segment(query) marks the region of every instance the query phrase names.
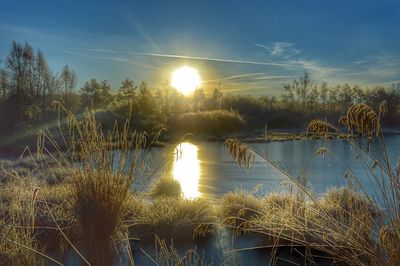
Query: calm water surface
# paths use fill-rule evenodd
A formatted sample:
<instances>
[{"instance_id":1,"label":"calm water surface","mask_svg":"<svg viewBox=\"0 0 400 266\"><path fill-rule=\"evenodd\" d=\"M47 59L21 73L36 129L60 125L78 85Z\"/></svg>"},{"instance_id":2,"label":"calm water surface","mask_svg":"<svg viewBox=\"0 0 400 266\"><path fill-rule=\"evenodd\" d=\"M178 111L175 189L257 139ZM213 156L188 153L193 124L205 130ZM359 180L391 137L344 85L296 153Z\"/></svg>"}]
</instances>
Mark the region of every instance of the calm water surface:
<instances>
[{"instance_id":1,"label":"calm water surface","mask_svg":"<svg viewBox=\"0 0 400 266\"><path fill-rule=\"evenodd\" d=\"M164 148L154 148L153 153L153 166L157 165L165 156L173 154L172 166L166 168L159 175L169 174L180 182L185 197L190 198L202 197L217 198L228 192L238 189L255 190L261 193L291 189L286 179L271 166L263 162L260 158L256 158L254 165L248 170L239 167L233 162L230 154L224 147L222 142L186 142L176 146L170 145ZM372 161L367 158L358 156L354 148L345 140L336 139L327 141L315 140L306 140L282 142L263 143L249 144L254 148L264 153L266 152L271 159L294 177L306 178L308 186L312 188L317 194L323 193L332 186L345 186L347 182L345 176L346 171L351 170L362 182L368 193L374 195L376 186L368 180L373 177L362 160L367 160L367 164L371 165ZM400 154L400 136L389 136L385 140L393 168ZM337 159L328 154L323 157L314 155L318 147L326 147ZM370 152L378 157L377 145L373 145Z\"/></svg>"}]
</instances>

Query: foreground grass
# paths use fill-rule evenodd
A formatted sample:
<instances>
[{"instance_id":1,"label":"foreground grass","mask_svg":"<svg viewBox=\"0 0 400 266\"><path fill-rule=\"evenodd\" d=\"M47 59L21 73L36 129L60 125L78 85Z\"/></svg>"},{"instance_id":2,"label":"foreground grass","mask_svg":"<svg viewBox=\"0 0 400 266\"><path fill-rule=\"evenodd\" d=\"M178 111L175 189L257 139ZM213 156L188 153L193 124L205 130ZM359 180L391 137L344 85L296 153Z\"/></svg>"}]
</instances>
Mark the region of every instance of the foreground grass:
<instances>
[{"instance_id":1,"label":"foreground grass","mask_svg":"<svg viewBox=\"0 0 400 266\"><path fill-rule=\"evenodd\" d=\"M303 254L310 262L314 256L326 256L335 261L361 265L375 264L379 261L371 261L372 255L379 257L379 244L376 240L379 222L383 216L383 211L362 194L346 188L328 190L317 202L299 200L295 195L284 193L273 193L265 195L256 195L246 191L238 191L229 193L219 200L211 201L203 199L185 199L178 195L173 195L168 191L164 194L159 192L155 198L150 194L129 194L121 204L122 216L120 223L125 227L128 238L135 239L144 247L154 246L154 238L158 236L157 245L163 245L170 259L179 257L176 252L172 253L169 246L172 242L179 245L193 241L203 241L220 234L220 230L228 229L239 242L243 236L256 237L259 245L272 249L286 246L305 247L308 251ZM88 244L82 240L82 224L76 211L76 201L73 182L67 177L61 184L49 184L43 180L36 180L37 176L28 175L15 177L6 186L1 195L1 219L2 237L9 239L0 246L0 259L10 265L22 265L28 261L35 261L35 265L44 265L50 260L41 254L45 254L62 262L66 258L59 254L73 249L71 243L89 260L83 245ZM113 243L123 243L125 237L123 229L113 236ZM98 205L103 199L97 199L97 203L89 203L98 210L105 208ZM98 232L84 232L90 237L89 242ZM36 195L32 195L37 187L41 187ZM109 214L101 212L103 220ZM350 255L354 256L353 261L347 260ZM90 218L98 215L89 212ZM368 253L371 249L376 250L374 254ZM107 204L107 208L116 208ZM166 257L158 258L162 262Z\"/></svg>"},{"instance_id":2,"label":"foreground grass","mask_svg":"<svg viewBox=\"0 0 400 266\"><path fill-rule=\"evenodd\" d=\"M159 195L154 199L145 195L129 195L123 203L124 216L122 222L128 229L129 238L136 239L143 246L154 246L154 237L158 235L158 245L165 245L168 251L170 241L182 244L194 240L202 241L216 235L224 228L231 230L238 242L242 236L257 236L257 240L262 239L261 244L267 248L278 248L282 246L302 246L310 249L306 255L310 261L313 255L323 255L338 261L347 261L344 255L354 254L356 264L373 264L365 253L370 248L378 248L377 244L374 240L375 224L371 222L382 218L382 211L361 194L346 188L329 190L318 202L322 209L318 208L313 202L297 200L294 195L277 193L258 196L246 191L238 191L229 193L220 200L210 202L203 199L185 199L180 196ZM57 228L58 224L69 241L81 249L86 243L82 240L81 223L75 211L73 184L66 181L62 184L50 185L46 183L32 182L31 178L21 177L20 182L9 183L1 199L1 224L4 234L11 241L5 242L0 247L0 259L10 265L20 265L29 261L35 261L35 265L45 264L48 260L39 253L51 255L61 252L53 248L63 246L65 251L73 249ZM41 187L39 191L32 205L32 193L36 187ZM94 237L95 232L85 232L89 236ZM99 211L103 208L93 204ZM114 241L118 242L118 236L114 236ZM63 257L58 255L57 259L62 261ZM329 217L335 217L334 224ZM97 214L89 213L92 218ZM359 250L361 244L365 247ZM121 234L120 241L124 240Z\"/></svg>"},{"instance_id":3,"label":"foreground grass","mask_svg":"<svg viewBox=\"0 0 400 266\"><path fill-rule=\"evenodd\" d=\"M334 261L339 261L351 264L364 265L377 264L379 260L372 260L374 256L378 257L378 253L371 254L369 250L377 250L378 244L374 239L376 235L376 224L382 216L382 211L361 194L345 188L329 190L317 203L299 200L291 194L270 194L262 197L243 192L230 193L222 199L222 223L231 229L239 237L246 234L257 235L262 238L262 246L272 248L286 246L305 247L304 257L311 262L314 256L324 256Z\"/></svg>"}]
</instances>

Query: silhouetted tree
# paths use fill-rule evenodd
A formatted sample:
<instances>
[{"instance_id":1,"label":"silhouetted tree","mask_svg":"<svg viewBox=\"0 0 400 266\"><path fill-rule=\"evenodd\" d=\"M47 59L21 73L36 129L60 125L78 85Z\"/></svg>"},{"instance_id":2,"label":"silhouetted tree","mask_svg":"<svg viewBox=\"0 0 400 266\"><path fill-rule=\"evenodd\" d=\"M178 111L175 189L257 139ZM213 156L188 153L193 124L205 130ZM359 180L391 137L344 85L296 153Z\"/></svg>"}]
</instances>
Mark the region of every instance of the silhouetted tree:
<instances>
[{"instance_id":1,"label":"silhouetted tree","mask_svg":"<svg viewBox=\"0 0 400 266\"><path fill-rule=\"evenodd\" d=\"M147 87L147 85L146 83L142 81L139 86L138 91L139 89L138 96L138 108L139 112L151 115L154 113L154 101L153 96Z\"/></svg>"},{"instance_id":2,"label":"silhouetted tree","mask_svg":"<svg viewBox=\"0 0 400 266\"><path fill-rule=\"evenodd\" d=\"M216 88L213 90L212 99L212 108L216 109L220 109L221 108L221 104L223 95L220 89L221 88Z\"/></svg>"},{"instance_id":3,"label":"silhouetted tree","mask_svg":"<svg viewBox=\"0 0 400 266\"><path fill-rule=\"evenodd\" d=\"M80 89L81 93L82 101L83 105L87 107L99 108L104 106L105 102L109 99L110 95L110 87L107 81L106 80L102 80L99 84L96 79L91 79L90 81L85 83L83 87Z\"/></svg>"},{"instance_id":4,"label":"silhouetted tree","mask_svg":"<svg viewBox=\"0 0 400 266\"><path fill-rule=\"evenodd\" d=\"M75 87L77 82L76 73L67 66L69 65L65 65L62 70L59 78L60 80L61 85L63 89L63 102L64 106L68 109L72 109L72 100L73 94L72 96L72 91Z\"/></svg>"},{"instance_id":5,"label":"silhouetted tree","mask_svg":"<svg viewBox=\"0 0 400 266\"><path fill-rule=\"evenodd\" d=\"M123 82L122 80L121 88L120 86L119 92L122 96L130 98L133 100L133 99L135 96L137 88L137 86L135 86L133 80L126 78Z\"/></svg>"},{"instance_id":6,"label":"silhouetted tree","mask_svg":"<svg viewBox=\"0 0 400 266\"><path fill-rule=\"evenodd\" d=\"M0 89L2 93L2 99L5 100L7 98L8 94L9 86L8 82L8 77L7 73L5 69L0 69Z\"/></svg>"},{"instance_id":7,"label":"silhouetted tree","mask_svg":"<svg viewBox=\"0 0 400 266\"><path fill-rule=\"evenodd\" d=\"M205 101L205 95L202 89L201 88L194 90L193 101L193 107L194 111L201 111L203 108Z\"/></svg>"}]
</instances>

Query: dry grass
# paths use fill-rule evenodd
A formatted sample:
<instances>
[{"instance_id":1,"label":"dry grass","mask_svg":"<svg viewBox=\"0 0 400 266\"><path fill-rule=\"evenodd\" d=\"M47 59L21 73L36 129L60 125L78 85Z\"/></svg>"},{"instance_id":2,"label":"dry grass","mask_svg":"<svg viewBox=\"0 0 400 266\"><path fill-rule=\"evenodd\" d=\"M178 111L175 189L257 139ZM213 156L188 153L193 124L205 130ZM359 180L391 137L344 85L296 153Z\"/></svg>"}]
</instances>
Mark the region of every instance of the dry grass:
<instances>
[{"instance_id":1,"label":"dry grass","mask_svg":"<svg viewBox=\"0 0 400 266\"><path fill-rule=\"evenodd\" d=\"M172 240L181 242L189 241L194 238L199 238L211 236L215 233L216 216L214 214L214 208L212 204L206 200L202 199L186 199L170 197L159 197L152 202L146 202L141 204L141 212L137 215L132 217L130 224L130 230L132 235L139 238L142 242L153 241L154 235L158 235L161 239ZM137 208L136 204L133 208Z\"/></svg>"},{"instance_id":2,"label":"dry grass","mask_svg":"<svg viewBox=\"0 0 400 266\"><path fill-rule=\"evenodd\" d=\"M370 106L363 103L359 104L355 104L348 109L346 122L344 121L350 132L355 131L371 139L373 135L377 136L381 133L380 122L380 118ZM382 114L385 113L385 104L381 103Z\"/></svg>"},{"instance_id":3,"label":"dry grass","mask_svg":"<svg viewBox=\"0 0 400 266\"><path fill-rule=\"evenodd\" d=\"M162 197L160 196L173 197L178 197L182 196L182 195L181 187L179 181L176 180L171 177L163 177L159 179L153 184L153 185L151 189L150 194L153 198Z\"/></svg>"},{"instance_id":4,"label":"dry grass","mask_svg":"<svg viewBox=\"0 0 400 266\"><path fill-rule=\"evenodd\" d=\"M263 236L260 246L274 250L281 247L305 247L305 259L312 260L312 254L329 258L333 261L339 261L351 264L363 265L378 261L372 258L377 256L377 252L367 253L371 249L376 248L372 237L375 231L371 222L371 217L380 217L379 209L372 205L368 200L357 193L344 189L331 191L318 202L319 206L310 201L304 202L297 200L295 196L288 194L278 194L274 193L261 197L257 197L247 192L237 192L224 198L225 202L221 206L223 210L223 224L229 228L234 229L235 237L244 234L249 234L259 240Z\"/></svg>"},{"instance_id":5,"label":"dry grass","mask_svg":"<svg viewBox=\"0 0 400 266\"><path fill-rule=\"evenodd\" d=\"M184 266L196 266L211 265L206 262L204 258L197 254L196 250L190 249L186 252L184 256L180 256L176 248L172 245L168 245L166 241L156 236L156 240L155 243L156 247L156 251L157 257L153 260L159 265L177 266L175 265Z\"/></svg>"},{"instance_id":6,"label":"dry grass","mask_svg":"<svg viewBox=\"0 0 400 266\"><path fill-rule=\"evenodd\" d=\"M335 189L329 191L319 200L310 190L291 176L263 154L236 140L227 140L226 144L235 161L241 166L248 167L252 160L248 159L251 153L260 157L275 168L297 186L297 191L306 196L304 201L297 201L293 198L271 198L270 208L264 207L261 211L257 209L257 216L244 217L243 221L238 227L256 233L267 236L271 247L275 249L281 245L299 245L309 251L304 254L306 260L310 252L329 257L333 261L346 263L352 265L378 265L382 263L390 265L396 265L400 264L398 253L398 243L400 239L398 219L399 215L400 189L399 180L400 171L394 171L388 158L379 119L386 113L385 103L382 103L378 114L365 104L358 104L351 107L346 116L342 118L340 122L346 125L351 135L353 131L367 138L369 143L375 142L379 152L376 158L353 138L344 138L355 149L355 155L365 166L368 172L372 177L371 181L380 193L380 198L386 211L382 210L370 196L364 192L355 192L349 188ZM325 137L329 134L346 134L327 122L320 120L312 120L306 132L313 135ZM358 177L354 175L345 175L356 183L360 184ZM317 153L331 153L325 148L320 148Z\"/></svg>"},{"instance_id":7,"label":"dry grass","mask_svg":"<svg viewBox=\"0 0 400 266\"><path fill-rule=\"evenodd\" d=\"M222 224L235 228L239 228L243 222L253 220L262 214L265 208L263 202L260 198L249 192L240 190L242 191L231 192L225 195L222 199L220 205L220 213Z\"/></svg>"},{"instance_id":8,"label":"dry grass","mask_svg":"<svg viewBox=\"0 0 400 266\"><path fill-rule=\"evenodd\" d=\"M126 211L125 206L131 192L131 186L135 177L145 170L147 140L145 135L141 133L129 133L129 123L120 131L116 125L111 133L105 134L91 112L87 111L84 115L82 120L78 121L75 116L67 112L68 129L70 138L69 145L72 159L78 160L79 166L71 177L72 193L74 214L78 223L79 233L79 243L83 247L85 260L94 265L110 265L116 256L116 239L120 239L125 233L123 222Z\"/></svg>"},{"instance_id":9,"label":"dry grass","mask_svg":"<svg viewBox=\"0 0 400 266\"><path fill-rule=\"evenodd\" d=\"M0 220L0 236L1 240L0 247L0 265L11 265L15 266L26 265L45 265L45 260L42 255L39 255L42 251L38 242L32 236L32 230L28 227L22 227L20 221L12 220L10 221Z\"/></svg>"},{"instance_id":10,"label":"dry grass","mask_svg":"<svg viewBox=\"0 0 400 266\"><path fill-rule=\"evenodd\" d=\"M34 232L26 236L33 241L39 239L41 248L48 246L59 246L61 250L65 248L74 249L86 264L97 265L111 265L116 256L118 245L123 245L121 239L126 232L123 222L131 193L131 186L135 177L144 173L147 160L148 148L147 138L145 134L135 132L131 133L127 123L121 131L115 126L112 132L104 133L94 117L93 112L87 111L80 120L65 109L67 129L59 128L64 142L62 145L68 148L66 153L60 150L61 145L57 143L49 131L39 131L36 154L32 154L29 149L24 150L29 159L25 159L13 166L6 163L5 175L13 177L5 181L10 184L3 198L2 205L5 201L11 210L16 213L15 217L26 217L22 214L19 197L31 200L28 211L29 224ZM25 169L26 175L24 179L18 177L20 172L13 169ZM62 106L58 105L61 117L62 111ZM17 182L28 183L25 187ZM51 252L60 253L59 249ZM26 188L30 188L30 195ZM7 217L6 213L1 217Z\"/></svg>"},{"instance_id":11,"label":"dry grass","mask_svg":"<svg viewBox=\"0 0 400 266\"><path fill-rule=\"evenodd\" d=\"M5 172L4 175L12 175L11 182L4 185L0 194L0 211L1 229L0 233L2 240L0 247L0 265L39 265L43 265L47 262L52 261L57 264L58 262L46 254L48 251L47 247L57 246L60 250L65 244L57 229L54 225L55 220L49 215L50 211L57 218L57 222L67 231L72 221L72 208L69 199L71 196L70 189L68 184L53 186L48 186L47 184L31 175L21 175L16 172Z\"/></svg>"},{"instance_id":12,"label":"dry grass","mask_svg":"<svg viewBox=\"0 0 400 266\"><path fill-rule=\"evenodd\" d=\"M110 172L85 170L79 173L73 182L74 212L79 223L81 245L85 248L85 256L93 265L110 265L114 258L113 238L121 231L122 223L122 219L125 211L123 207L129 192L124 181L121 177L110 174Z\"/></svg>"}]
</instances>

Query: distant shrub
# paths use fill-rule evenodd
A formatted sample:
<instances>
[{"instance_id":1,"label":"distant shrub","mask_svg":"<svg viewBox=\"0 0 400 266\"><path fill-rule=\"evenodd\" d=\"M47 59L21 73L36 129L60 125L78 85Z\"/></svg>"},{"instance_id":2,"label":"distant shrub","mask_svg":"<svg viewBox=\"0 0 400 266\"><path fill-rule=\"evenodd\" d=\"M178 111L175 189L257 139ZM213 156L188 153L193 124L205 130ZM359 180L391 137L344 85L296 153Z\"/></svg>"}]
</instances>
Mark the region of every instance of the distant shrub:
<instances>
[{"instance_id":1,"label":"distant shrub","mask_svg":"<svg viewBox=\"0 0 400 266\"><path fill-rule=\"evenodd\" d=\"M103 130L111 130L116 122L120 123L121 125L124 120L120 115L112 111L106 110L97 110L94 115L97 122L102 125Z\"/></svg>"},{"instance_id":2,"label":"distant shrub","mask_svg":"<svg viewBox=\"0 0 400 266\"><path fill-rule=\"evenodd\" d=\"M231 111L223 110L216 110L212 111L192 112L183 114L177 118L175 120L172 124L172 131L185 132L205 134L221 134L240 131L245 127L246 123L245 119L239 114L235 112Z\"/></svg>"}]
</instances>

